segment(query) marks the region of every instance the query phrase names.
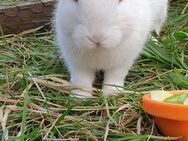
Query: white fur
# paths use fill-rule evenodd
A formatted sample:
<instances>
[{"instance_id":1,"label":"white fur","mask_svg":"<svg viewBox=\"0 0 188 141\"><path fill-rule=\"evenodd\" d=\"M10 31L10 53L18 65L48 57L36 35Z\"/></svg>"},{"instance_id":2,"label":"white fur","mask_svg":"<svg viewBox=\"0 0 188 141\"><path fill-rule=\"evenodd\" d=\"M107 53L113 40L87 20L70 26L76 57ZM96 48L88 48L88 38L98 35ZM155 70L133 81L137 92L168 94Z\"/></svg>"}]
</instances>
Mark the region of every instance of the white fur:
<instances>
[{"instance_id":1,"label":"white fur","mask_svg":"<svg viewBox=\"0 0 188 141\"><path fill-rule=\"evenodd\" d=\"M138 56L144 46L150 31L155 30L159 32L162 24L165 20L167 12L168 0L125 0L119 3L119 0L78 0L78 4L73 0L59 0L55 13L55 28L57 41L63 57L71 73L71 82L73 85L90 88L91 87L95 77L95 72L98 70L104 70L105 73L104 78L104 84L116 85L124 87L124 79L133 63ZM111 91L117 88L109 86L104 86L104 91ZM99 42L100 46L95 45Z\"/></svg>"}]
</instances>

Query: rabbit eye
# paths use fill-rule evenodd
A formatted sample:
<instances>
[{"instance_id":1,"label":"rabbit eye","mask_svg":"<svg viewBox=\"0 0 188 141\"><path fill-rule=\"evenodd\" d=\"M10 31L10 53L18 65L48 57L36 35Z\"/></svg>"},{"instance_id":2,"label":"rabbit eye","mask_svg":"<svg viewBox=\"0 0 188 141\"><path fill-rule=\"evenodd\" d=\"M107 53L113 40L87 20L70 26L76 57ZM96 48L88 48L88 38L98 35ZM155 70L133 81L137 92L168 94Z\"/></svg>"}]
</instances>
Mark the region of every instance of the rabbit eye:
<instances>
[{"instance_id":1,"label":"rabbit eye","mask_svg":"<svg viewBox=\"0 0 188 141\"><path fill-rule=\"evenodd\" d=\"M74 2L78 2L78 0L73 0Z\"/></svg>"},{"instance_id":2,"label":"rabbit eye","mask_svg":"<svg viewBox=\"0 0 188 141\"><path fill-rule=\"evenodd\" d=\"M120 3L124 0L119 0L119 4Z\"/></svg>"}]
</instances>

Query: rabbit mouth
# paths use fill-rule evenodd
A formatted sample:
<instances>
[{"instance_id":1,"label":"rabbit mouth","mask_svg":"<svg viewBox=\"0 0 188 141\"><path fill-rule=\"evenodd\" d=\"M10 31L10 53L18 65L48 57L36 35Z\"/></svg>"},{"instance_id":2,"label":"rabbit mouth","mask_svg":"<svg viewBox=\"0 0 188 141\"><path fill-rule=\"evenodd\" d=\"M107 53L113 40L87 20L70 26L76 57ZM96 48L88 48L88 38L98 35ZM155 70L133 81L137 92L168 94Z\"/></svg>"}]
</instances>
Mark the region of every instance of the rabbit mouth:
<instances>
[{"instance_id":1,"label":"rabbit mouth","mask_svg":"<svg viewBox=\"0 0 188 141\"><path fill-rule=\"evenodd\" d=\"M96 48L100 48L101 46L101 42L93 39L89 36L87 36L88 40L94 44Z\"/></svg>"},{"instance_id":2,"label":"rabbit mouth","mask_svg":"<svg viewBox=\"0 0 188 141\"><path fill-rule=\"evenodd\" d=\"M117 27L111 27L107 29L99 29L93 30L95 29L89 30L84 26L82 25L78 25L73 33L72 38L73 36L73 41L76 47L80 48L97 49L103 49L114 48L119 45L122 39L122 31Z\"/></svg>"},{"instance_id":3,"label":"rabbit mouth","mask_svg":"<svg viewBox=\"0 0 188 141\"><path fill-rule=\"evenodd\" d=\"M91 44L93 44L94 48L99 49L99 48L103 48L103 42L92 38L89 36L87 36L88 39Z\"/></svg>"}]
</instances>

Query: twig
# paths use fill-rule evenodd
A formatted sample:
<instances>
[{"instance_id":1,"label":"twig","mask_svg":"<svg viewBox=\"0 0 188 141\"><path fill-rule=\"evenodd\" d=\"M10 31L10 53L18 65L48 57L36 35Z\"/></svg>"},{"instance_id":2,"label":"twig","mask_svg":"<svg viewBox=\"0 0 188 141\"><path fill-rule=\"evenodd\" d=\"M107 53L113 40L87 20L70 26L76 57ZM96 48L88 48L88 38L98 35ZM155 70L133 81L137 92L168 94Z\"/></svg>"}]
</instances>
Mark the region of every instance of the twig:
<instances>
[{"instance_id":1,"label":"twig","mask_svg":"<svg viewBox=\"0 0 188 141\"><path fill-rule=\"evenodd\" d=\"M43 138L43 140L46 140L50 132L55 125L58 120L61 116L60 114L53 123L52 125L47 132Z\"/></svg>"},{"instance_id":2,"label":"twig","mask_svg":"<svg viewBox=\"0 0 188 141\"><path fill-rule=\"evenodd\" d=\"M184 8L181 14L183 15L183 13L184 15L188 7L188 1Z\"/></svg>"},{"instance_id":3,"label":"twig","mask_svg":"<svg viewBox=\"0 0 188 141\"><path fill-rule=\"evenodd\" d=\"M111 118L120 111L125 110L123 109L127 108L131 106L128 104L126 104L124 105L117 110L115 112L112 116L112 117L110 115L110 118L106 126L105 136L104 137L104 141L107 141L107 139L109 131L109 127L111 120L115 120L113 118Z\"/></svg>"}]
</instances>

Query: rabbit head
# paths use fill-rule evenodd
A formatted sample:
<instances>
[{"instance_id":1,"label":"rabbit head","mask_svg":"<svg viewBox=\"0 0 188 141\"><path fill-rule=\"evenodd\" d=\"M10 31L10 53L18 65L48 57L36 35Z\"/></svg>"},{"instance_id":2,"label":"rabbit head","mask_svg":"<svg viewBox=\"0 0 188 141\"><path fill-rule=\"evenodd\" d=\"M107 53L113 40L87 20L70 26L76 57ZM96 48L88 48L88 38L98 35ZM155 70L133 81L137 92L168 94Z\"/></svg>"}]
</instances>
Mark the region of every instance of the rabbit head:
<instances>
[{"instance_id":1,"label":"rabbit head","mask_svg":"<svg viewBox=\"0 0 188 141\"><path fill-rule=\"evenodd\" d=\"M59 6L58 11L56 16L59 19L56 26L61 26L62 31L64 35L69 38L69 40L73 42L74 46L78 48L86 48L90 49L99 48L114 48L118 46L121 42L123 38L129 31L131 23L128 22L132 20L125 20L132 15L127 12L130 7L125 9L126 1L122 0L60 0L58 6Z\"/></svg>"}]
</instances>

